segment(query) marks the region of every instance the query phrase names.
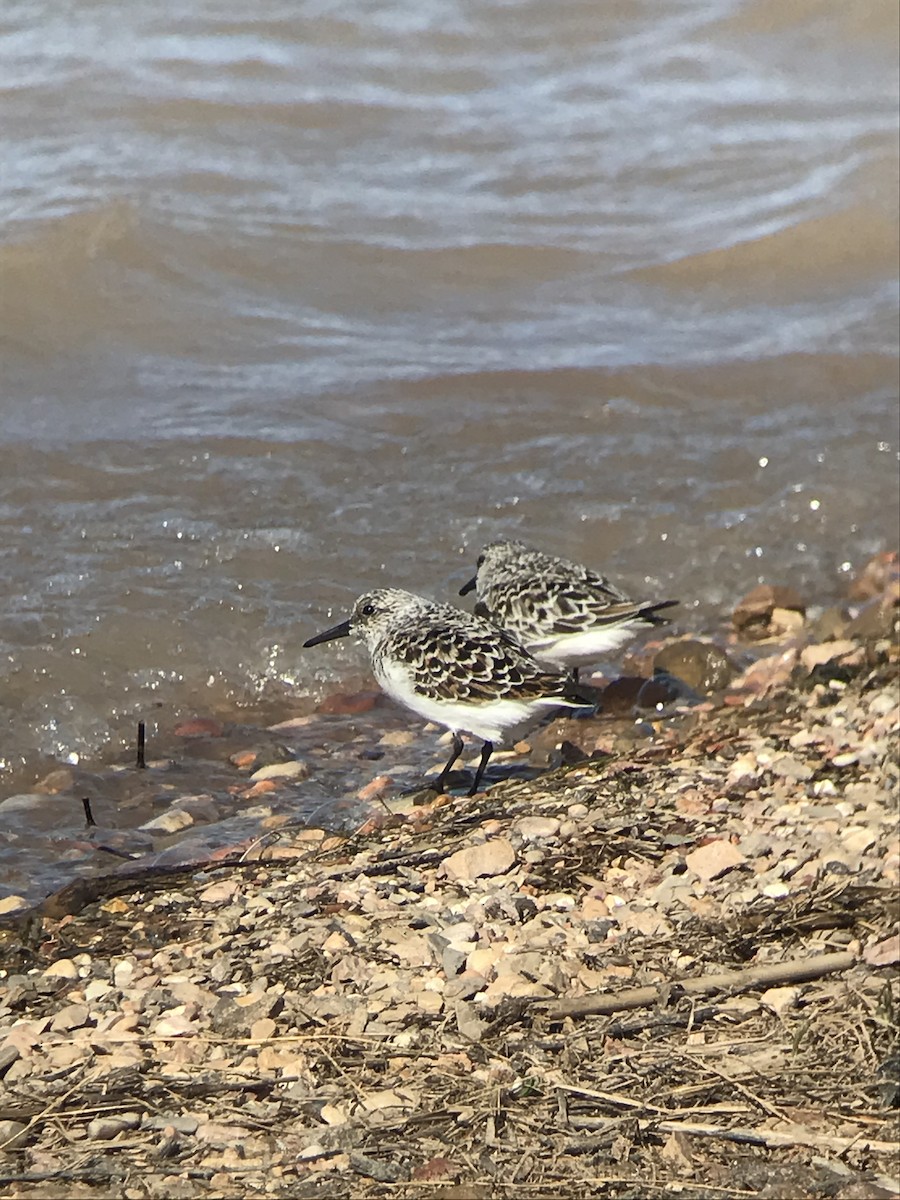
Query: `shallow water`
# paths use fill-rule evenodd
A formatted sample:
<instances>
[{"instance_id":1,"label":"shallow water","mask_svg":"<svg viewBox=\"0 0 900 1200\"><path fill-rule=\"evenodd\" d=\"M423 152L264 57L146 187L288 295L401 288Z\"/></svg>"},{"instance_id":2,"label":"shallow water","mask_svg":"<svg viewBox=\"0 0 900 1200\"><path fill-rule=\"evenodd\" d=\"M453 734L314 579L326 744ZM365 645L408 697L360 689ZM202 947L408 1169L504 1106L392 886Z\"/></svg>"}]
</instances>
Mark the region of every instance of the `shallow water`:
<instances>
[{"instance_id":1,"label":"shallow water","mask_svg":"<svg viewBox=\"0 0 900 1200\"><path fill-rule=\"evenodd\" d=\"M754 581L792 582L816 600L838 597L852 568L897 541L897 6L885 3L657 0L628 5L278 3L201 3L16 0L0 11L3 171L0 175L0 720L0 796L21 788L50 762L117 753L140 715L160 734L187 711L286 715L300 698L363 668L349 642L304 653L299 645L363 588L382 581L452 597L486 538L512 534L599 566L636 594L681 597L683 627L712 629Z\"/></svg>"}]
</instances>

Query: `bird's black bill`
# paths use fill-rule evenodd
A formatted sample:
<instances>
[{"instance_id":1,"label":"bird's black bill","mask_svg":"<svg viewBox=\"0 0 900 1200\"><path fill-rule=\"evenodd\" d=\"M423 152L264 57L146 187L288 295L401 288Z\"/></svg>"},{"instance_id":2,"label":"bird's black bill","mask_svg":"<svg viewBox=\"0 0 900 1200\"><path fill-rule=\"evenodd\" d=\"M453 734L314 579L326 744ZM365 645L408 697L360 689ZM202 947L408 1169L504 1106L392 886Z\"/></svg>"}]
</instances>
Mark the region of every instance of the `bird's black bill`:
<instances>
[{"instance_id":1,"label":"bird's black bill","mask_svg":"<svg viewBox=\"0 0 900 1200\"><path fill-rule=\"evenodd\" d=\"M477 582L477 576L471 579L459 589L459 593L460 597L466 595L475 589Z\"/></svg>"},{"instance_id":2,"label":"bird's black bill","mask_svg":"<svg viewBox=\"0 0 900 1200\"><path fill-rule=\"evenodd\" d=\"M348 619L314 636L303 643L303 648L309 648L325 642L348 636L351 631L351 627L350 620Z\"/></svg>"}]
</instances>

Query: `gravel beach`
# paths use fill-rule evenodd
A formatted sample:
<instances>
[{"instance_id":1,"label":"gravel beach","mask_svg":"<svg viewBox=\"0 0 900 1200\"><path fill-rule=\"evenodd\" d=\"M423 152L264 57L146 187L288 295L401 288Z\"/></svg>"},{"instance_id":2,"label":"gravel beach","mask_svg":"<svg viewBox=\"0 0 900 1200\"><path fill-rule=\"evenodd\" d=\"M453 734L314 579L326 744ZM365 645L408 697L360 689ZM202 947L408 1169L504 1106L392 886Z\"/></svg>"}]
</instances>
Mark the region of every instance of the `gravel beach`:
<instances>
[{"instance_id":1,"label":"gravel beach","mask_svg":"<svg viewBox=\"0 0 900 1200\"><path fill-rule=\"evenodd\" d=\"M129 862L115 872L77 879L34 908L11 906L0 922L0 1184L9 1197L506 1197L892 1197L898 1195L900 1072L897 612L893 591L870 629L808 624L784 596L759 597L734 613L737 631L760 640L749 667L722 672L723 649L694 638L656 649L655 676L613 682L602 716L555 722L532 739L530 759L553 767L534 779L506 779L473 798L398 795L375 777L366 822L350 836L280 820L202 864ZM658 688L635 721L634 688Z\"/></svg>"}]
</instances>

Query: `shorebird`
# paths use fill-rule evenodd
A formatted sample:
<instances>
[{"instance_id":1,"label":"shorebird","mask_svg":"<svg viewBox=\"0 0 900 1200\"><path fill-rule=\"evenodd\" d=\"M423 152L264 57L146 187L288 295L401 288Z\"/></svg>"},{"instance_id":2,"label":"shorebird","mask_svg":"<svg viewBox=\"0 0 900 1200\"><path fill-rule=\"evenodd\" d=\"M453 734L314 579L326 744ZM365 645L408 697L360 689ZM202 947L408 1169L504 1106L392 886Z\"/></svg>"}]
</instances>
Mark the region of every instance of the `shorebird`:
<instances>
[{"instance_id":1,"label":"shorebird","mask_svg":"<svg viewBox=\"0 0 900 1200\"><path fill-rule=\"evenodd\" d=\"M551 668L569 670L577 683L578 669L618 649L644 628L668 623L656 613L678 603L674 600L634 601L599 574L585 566L534 549L519 541L499 540L486 544L478 558L476 575L460 589L460 596L477 590L475 613L495 623L520 642L537 661Z\"/></svg>"},{"instance_id":2,"label":"shorebird","mask_svg":"<svg viewBox=\"0 0 900 1200\"><path fill-rule=\"evenodd\" d=\"M463 731L483 740L481 757L469 795L476 794L495 744L513 742L555 708L595 709L595 703L580 695L570 679L561 674L547 672L511 635L480 616L395 588L367 591L356 600L349 618L304 642L306 648L353 634L365 642L377 682L390 697L427 720L441 724L452 732L452 753L432 786L438 793L444 790L448 774L463 750Z\"/></svg>"}]
</instances>

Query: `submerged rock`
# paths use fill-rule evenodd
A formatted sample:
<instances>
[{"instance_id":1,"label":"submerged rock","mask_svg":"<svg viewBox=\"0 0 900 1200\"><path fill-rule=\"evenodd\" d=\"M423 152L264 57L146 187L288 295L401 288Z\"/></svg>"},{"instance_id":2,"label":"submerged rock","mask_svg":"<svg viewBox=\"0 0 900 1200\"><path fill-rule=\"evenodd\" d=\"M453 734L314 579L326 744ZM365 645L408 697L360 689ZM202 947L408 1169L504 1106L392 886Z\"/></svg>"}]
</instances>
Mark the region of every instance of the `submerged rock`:
<instances>
[{"instance_id":1,"label":"submerged rock","mask_svg":"<svg viewBox=\"0 0 900 1200\"><path fill-rule=\"evenodd\" d=\"M806 605L799 593L791 587L760 584L745 595L735 608L732 615L733 624L742 637L753 640L768 637L773 632L770 628L776 610L795 613L804 619L806 611Z\"/></svg>"}]
</instances>

